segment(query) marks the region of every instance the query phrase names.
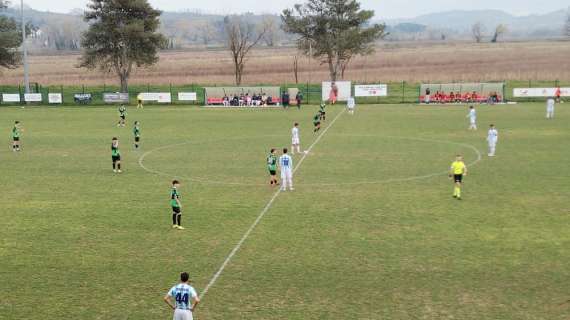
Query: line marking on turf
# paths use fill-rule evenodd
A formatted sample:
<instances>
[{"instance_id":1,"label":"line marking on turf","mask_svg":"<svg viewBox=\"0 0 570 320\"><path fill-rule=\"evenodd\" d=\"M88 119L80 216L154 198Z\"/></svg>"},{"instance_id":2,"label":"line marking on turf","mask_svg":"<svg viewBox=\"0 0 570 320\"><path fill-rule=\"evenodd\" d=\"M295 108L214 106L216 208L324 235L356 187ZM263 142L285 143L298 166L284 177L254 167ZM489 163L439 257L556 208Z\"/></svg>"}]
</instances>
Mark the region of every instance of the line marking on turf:
<instances>
[{"instance_id":1,"label":"line marking on turf","mask_svg":"<svg viewBox=\"0 0 570 320\"><path fill-rule=\"evenodd\" d=\"M390 178L382 180L349 182L343 183L330 183L298 184L304 186L347 186L374 184L393 183L428 179L436 176L445 175L449 172L445 171L423 175L400 178ZM475 160L467 164L470 167L475 165L482 161L482 153L474 146L470 144L454 142L450 141L420 138L389 136L365 135L359 135L343 134L339 136L369 137L381 137L395 139L399 139L416 141L431 142L456 145L470 149L475 152L476 156Z\"/></svg>"},{"instance_id":2,"label":"line marking on turf","mask_svg":"<svg viewBox=\"0 0 570 320\"><path fill-rule=\"evenodd\" d=\"M202 299L216 282L223 272L231 260L239 250L243 244L269 210L277 198L281 193L281 188L279 188L273 195L252 224L226 258L220 267L206 286L199 297ZM294 173L298 170L308 154L327 132L346 110L342 109L324 130L319 134L315 140L310 146L294 168L293 173Z\"/></svg>"},{"instance_id":3,"label":"line marking on turf","mask_svg":"<svg viewBox=\"0 0 570 320\"><path fill-rule=\"evenodd\" d=\"M177 175L172 174L149 168L143 164L146 157L153 153L157 151L190 144L195 143L192 141L187 141L185 142L179 143L162 146L145 152L139 157L138 162L139 166L144 170L150 173L156 174L161 176L170 177L174 177L190 181L206 184L219 185L242 186L266 186L266 184L264 183L255 184L251 183L227 182L221 181L213 181L209 179L205 179L197 177L189 177ZM251 139L251 137L233 137L231 138L213 139L205 141L206 140L199 140L202 144L214 142L222 140L240 140ZM281 135L267 135L263 136L265 137L285 137Z\"/></svg>"},{"instance_id":4,"label":"line marking on turf","mask_svg":"<svg viewBox=\"0 0 570 320\"><path fill-rule=\"evenodd\" d=\"M167 177L174 177L204 184L217 185L240 186L249 186L251 187L266 186L266 183L247 183L233 182L215 181L208 179L175 175L149 168L144 165L144 161L147 156L157 151L183 145L194 143L191 141L181 143L173 144L160 147L147 151L139 158L138 163L141 168L146 171L155 174ZM326 183L298 183L297 186L312 186L323 187L348 186L369 185L391 183L414 181L427 179L438 176L447 174L448 171L442 171L423 175L397 178L390 178L382 180L348 182ZM472 150L476 155L476 159L466 165L471 167L482 161L482 154L476 147L470 144L450 141L409 137L389 136L358 134L338 134L338 136L370 137L374 137L418 141L431 142L461 146ZM248 139L252 137L236 137L228 139L237 140ZM208 143L226 139L215 139L206 142L202 141L200 143ZM303 157L300 161L305 161Z\"/></svg>"}]
</instances>

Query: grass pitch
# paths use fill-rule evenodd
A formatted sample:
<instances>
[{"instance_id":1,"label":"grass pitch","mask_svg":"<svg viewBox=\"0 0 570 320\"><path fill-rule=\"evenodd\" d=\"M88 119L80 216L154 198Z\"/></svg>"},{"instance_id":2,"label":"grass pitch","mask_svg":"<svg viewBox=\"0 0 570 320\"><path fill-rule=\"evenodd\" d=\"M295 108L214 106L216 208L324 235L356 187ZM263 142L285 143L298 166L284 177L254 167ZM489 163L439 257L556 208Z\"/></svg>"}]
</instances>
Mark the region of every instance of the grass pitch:
<instances>
[{"instance_id":1,"label":"grass pitch","mask_svg":"<svg viewBox=\"0 0 570 320\"><path fill-rule=\"evenodd\" d=\"M528 104L513 106L478 106L479 132L468 132L465 106L360 106L354 116L343 113L307 156L295 176L296 191L281 193L207 294L195 315L199 319L567 319L570 315L569 268L570 260L568 147L570 110L559 104L555 121L545 121L543 104ZM0 126L6 141L0 152L0 222L0 319L168 319L172 315L161 299L182 271L189 271L194 285L200 293L276 191L267 185L265 159L269 148L289 146L292 123L300 121L302 147L307 148L316 138L311 129L315 106L297 110L214 110L179 107L129 108L127 129L115 127L118 116L115 108L1 108ZM464 154L470 170L460 202L451 198L452 185L444 173L457 152ZM185 231L170 230L169 187L172 178L180 178ZM117 175L111 171L110 144L113 136L120 137L124 174ZM9 135L14 120L20 120L25 128L22 153L11 153ZM498 126L500 136L496 158L486 158L486 128L492 122ZM132 121L142 122L142 150L133 150ZM342 109L329 106L327 126Z\"/></svg>"}]
</instances>

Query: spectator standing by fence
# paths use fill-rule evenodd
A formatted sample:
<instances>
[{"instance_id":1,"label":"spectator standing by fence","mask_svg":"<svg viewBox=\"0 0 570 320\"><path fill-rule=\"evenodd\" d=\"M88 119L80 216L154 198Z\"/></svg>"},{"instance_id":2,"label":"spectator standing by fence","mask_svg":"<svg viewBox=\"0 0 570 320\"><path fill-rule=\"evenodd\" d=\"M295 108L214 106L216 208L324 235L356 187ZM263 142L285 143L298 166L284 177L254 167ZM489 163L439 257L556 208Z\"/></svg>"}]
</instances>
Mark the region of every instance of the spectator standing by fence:
<instances>
[{"instance_id":1,"label":"spectator standing by fence","mask_svg":"<svg viewBox=\"0 0 570 320\"><path fill-rule=\"evenodd\" d=\"M301 108L303 97L302 93L299 91L298 93L297 91L296 98L295 96L297 106L300 111Z\"/></svg>"},{"instance_id":2,"label":"spectator standing by fence","mask_svg":"<svg viewBox=\"0 0 570 320\"><path fill-rule=\"evenodd\" d=\"M430 88L427 88L425 94L424 101L426 104L430 104L430 100L431 98L430 96L431 92Z\"/></svg>"},{"instance_id":3,"label":"spectator standing by fence","mask_svg":"<svg viewBox=\"0 0 570 320\"><path fill-rule=\"evenodd\" d=\"M290 104L290 96L288 92L286 91L284 91L282 95L282 104L284 108L288 108Z\"/></svg>"}]
</instances>

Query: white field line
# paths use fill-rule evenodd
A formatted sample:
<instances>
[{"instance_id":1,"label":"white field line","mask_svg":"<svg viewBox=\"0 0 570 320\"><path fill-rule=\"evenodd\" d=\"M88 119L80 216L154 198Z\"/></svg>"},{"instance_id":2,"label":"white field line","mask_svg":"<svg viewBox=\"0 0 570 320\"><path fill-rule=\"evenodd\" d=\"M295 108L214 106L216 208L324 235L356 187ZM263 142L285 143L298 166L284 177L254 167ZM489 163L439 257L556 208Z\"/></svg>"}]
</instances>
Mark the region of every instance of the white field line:
<instances>
[{"instance_id":1,"label":"white field line","mask_svg":"<svg viewBox=\"0 0 570 320\"><path fill-rule=\"evenodd\" d=\"M375 184L392 183L412 181L428 179L436 176L445 175L450 171L447 170L445 171L437 172L423 175L398 178L390 178L382 180L364 181L337 183L329 183L299 184L303 186L320 186L324 187L333 186L345 186L368 185ZM416 141L432 142L436 143L456 145L470 149L477 155L475 160L467 164L468 167L474 166L482 161L482 154L476 147L470 144L441 140L417 138L390 136L362 135L356 135L344 134L339 136L369 137L382 137L394 139L398 139Z\"/></svg>"},{"instance_id":2,"label":"white field line","mask_svg":"<svg viewBox=\"0 0 570 320\"><path fill-rule=\"evenodd\" d=\"M251 234L251 233L256 227L269 210L281 192L281 188L279 188L273 195L252 224L226 258L220 267L200 294L200 299L202 299L216 282L223 272L231 260ZM307 156L313 148L340 117L345 111L343 108L330 123L317 137L307 150L308 152L304 154L295 167L293 173L297 171Z\"/></svg>"}]
</instances>

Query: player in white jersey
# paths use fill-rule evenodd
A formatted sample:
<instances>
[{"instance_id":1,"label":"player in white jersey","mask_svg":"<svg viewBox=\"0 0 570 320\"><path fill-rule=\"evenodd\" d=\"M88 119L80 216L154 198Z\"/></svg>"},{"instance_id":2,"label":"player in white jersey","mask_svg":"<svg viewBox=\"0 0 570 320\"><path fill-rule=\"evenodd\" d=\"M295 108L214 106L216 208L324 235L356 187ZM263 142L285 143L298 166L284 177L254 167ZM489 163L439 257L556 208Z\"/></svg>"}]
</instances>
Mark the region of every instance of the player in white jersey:
<instances>
[{"instance_id":1,"label":"player in white jersey","mask_svg":"<svg viewBox=\"0 0 570 320\"><path fill-rule=\"evenodd\" d=\"M170 289L163 299L174 311L173 320L193 320L193 313L200 300L195 289L188 284L189 280L189 273L183 272L180 276L181 281L182 282Z\"/></svg>"},{"instance_id":2,"label":"player in white jersey","mask_svg":"<svg viewBox=\"0 0 570 320\"><path fill-rule=\"evenodd\" d=\"M498 131L492 123L488 132L487 140L489 147L489 151L488 156L491 157L495 156L496 146L496 145L498 141Z\"/></svg>"},{"instance_id":3,"label":"player in white jersey","mask_svg":"<svg viewBox=\"0 0 570 320\"><path fill-rule=\"evenodd\" d=\"M298 129L299 124L295 122L294 126L291 131L292 133L292 141L291 154L294 154L295 152L295 147L297 148L297 152L300 153L301 153L300 146L299 127Z\"/></svg>"},{"instance_id":4,"label":"player in white jersey","mask_svg":"<svg viewBox=\"0 0 570 320\"><path fill-rule=\"evenodd\" d=\"M476 120L477 116L476 115L476 111L474 107L472 106L470 106L469 110L469 114L465 117L470 119L470 124L468 130L477 130Z\"/></svg>"},{"instance_id":5,"label":"player in white jersey","mask_svg":"<svg viewBox=\"0 0 570 320\"><path fill-rule=\"evenodd\" d=\"M288 152L287 148L283 148L283 155L279 159L279 165L281 172L282 186L281 191L285 191L288 185L291 191L294 190L293 185L293 160L291 156L287 154Z\"/></svg>"},{"instance_id":6,"label":"player in white jersey","mask_svg":"<svg viewBox=\"0 0 570 320\"><path fill-rule=\"evenodd\" d=\"M547 101L546 116L547 119L553 119L554 117L555 104L555 100L553 98L549 98Z\"/></svg>"},{"instance_id":7,"label":"player in white jersey","mask_svg":"<svg viewBox=\"0 0 570 320\"><path fill-rule=\"evenodd\" d=\"M347 101L347 107L349 114L353 115L356 104L354 97L349 97Z\"/></svg>"}]
</instances>

